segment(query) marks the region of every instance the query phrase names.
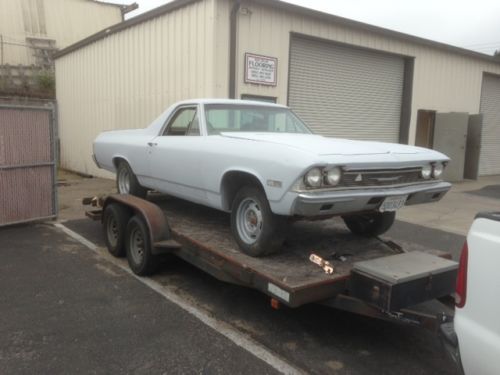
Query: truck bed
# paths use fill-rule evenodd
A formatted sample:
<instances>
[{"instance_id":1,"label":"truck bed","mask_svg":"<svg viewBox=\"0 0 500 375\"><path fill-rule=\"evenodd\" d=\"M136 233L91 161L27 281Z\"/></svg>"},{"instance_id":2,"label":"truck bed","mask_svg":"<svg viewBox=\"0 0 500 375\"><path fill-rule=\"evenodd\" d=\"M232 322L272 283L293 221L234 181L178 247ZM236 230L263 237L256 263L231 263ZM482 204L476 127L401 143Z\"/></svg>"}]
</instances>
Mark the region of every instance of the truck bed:
<instances>
[{"instance_id":1,"label":"truck bed","mask_svg":"<svg viewBox=\"0 0 500 375\"><path fill-rule=\"evenodd\" d=\"M403 251L397 245L393 247L387 238L365 238L352 235L344 225L341 219L335 218L322 221L297 221L290 224L286 234L286 241L280 253L260 258L253 258L242 253L233 239L230 230L230 218L229 214L174 198L162 196L153 196L149 199L161 208L165 214L172 231L173 237L183 246L177 255L207 271L220 279L247 286L252 286L260 290L292 307L333 297L347 289L346 284L351 273L353 263L393 255ZM310 253L315 253L331 263L334 267L334 274L326 274L323 269L309 260ZM444 252L427 248L414 244L405 244L404 252L416 250L444 257ZM341 260L336 256L343 256L345 260Z\"/></svg>"}]
</instances>

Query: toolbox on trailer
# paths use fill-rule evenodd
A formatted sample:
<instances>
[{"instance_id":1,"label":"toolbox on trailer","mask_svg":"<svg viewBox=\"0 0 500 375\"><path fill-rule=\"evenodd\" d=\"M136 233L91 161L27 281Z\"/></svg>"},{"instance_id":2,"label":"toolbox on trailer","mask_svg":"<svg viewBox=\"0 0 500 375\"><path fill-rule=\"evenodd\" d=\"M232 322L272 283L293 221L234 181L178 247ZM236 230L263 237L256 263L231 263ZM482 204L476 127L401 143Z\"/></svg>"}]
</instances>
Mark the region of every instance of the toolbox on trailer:
<instances>
[{"instance_id":1,"label":"toolbox on trailer","mask_svg":"<svg viewBox=\"0 0 500 375\"><path fill-rule=\"evenodd\" d=\"M455 262L428 254L421 251L415 251L406 253L383 257L365 261L354 262L349 283L350 295L361 299L376 306L385 311L394 311L448 294L455 289L456 273L457 267Z\"/></svg>"},{"instance_id":2,"label":"toolbox on trailer","mask_svg":"<svg viewBox=\"0 0 500 375\"><path fill-rule=\"evenodd\" d=\"M449 255L441 251L430 249L410 243L403 249L387 239L359 237L353 235L338 220L332 219L318 222L300 221L290 223L282 252L261 258L255 258L242 253L233 239L230 230L229 215L209 208L171 197L152 195L148 201L127 195L112 195L106 197L87 199L83 202L106 209L109 204L117 204L128 208L122 211L131 217L136 216L142 217L148 228L152 254L156 255L168 253L179 257L221 280L259 290L271 297L274 306L281 304L293 307L315 302L370 316L420 324L428 320L445 319L451 312L443 305L437 303L439 314L421 313L410 308L414 305L453 293L458 263L445 259ZM88 216L96 220L101 219L102 209L88 211Z\"/></svg>"}]
</instances>

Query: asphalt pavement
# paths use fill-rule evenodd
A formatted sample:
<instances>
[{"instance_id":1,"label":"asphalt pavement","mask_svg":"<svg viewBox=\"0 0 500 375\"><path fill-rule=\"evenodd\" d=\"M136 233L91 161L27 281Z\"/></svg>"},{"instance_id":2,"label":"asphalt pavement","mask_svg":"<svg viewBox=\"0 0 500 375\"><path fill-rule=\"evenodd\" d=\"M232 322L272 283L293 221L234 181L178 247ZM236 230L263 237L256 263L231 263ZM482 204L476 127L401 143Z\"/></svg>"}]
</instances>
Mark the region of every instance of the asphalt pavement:
<instances>
[{"instance_id":1,"label":"asphalt pavement","mask_svg":"<svg viewBox=\"0 0 500 375\"><path fill-rule=\"evenodd\" d=\"M274 369L177 306L121 269L72 239L49 223L14 227L0 229L0 371L1 375L16 374L266 374L277 373Z\"/></svg>"}]
</instances>

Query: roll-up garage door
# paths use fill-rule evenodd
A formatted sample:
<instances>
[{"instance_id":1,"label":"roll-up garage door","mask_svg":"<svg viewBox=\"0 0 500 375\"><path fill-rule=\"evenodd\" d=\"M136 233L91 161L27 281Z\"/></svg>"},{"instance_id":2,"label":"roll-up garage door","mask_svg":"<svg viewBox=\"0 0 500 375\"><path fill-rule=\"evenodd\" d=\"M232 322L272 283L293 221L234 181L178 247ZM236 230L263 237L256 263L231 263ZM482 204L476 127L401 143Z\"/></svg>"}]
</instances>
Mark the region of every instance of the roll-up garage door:
<instances>
[{"instance_id":1,"label":"roll-up garage door","mask_svg":"<svg viewBox=\"0 0 500 375\"><path fill-rule=\"evenodd\" d=\"M289 105L309 126L315 133L335 137L393 142L399 142L400 122L404 75L404 58L392 55L336 44L296 37L292 37L291 46L289 76Z\"/></svg>"},{"instance_id":2,"label":"roll-up garage door","mask_svg":"<svg viewBox=\"0 0 500 375\"><path fill-rule=\"evenodd\" d=\"M488 75L484 75L483 80L481 96L480 112L483 113L483 126L482 131L479 170L479 175L487 175L500 174L500 85L500 77Z\"/></svg>"}]
</instances>

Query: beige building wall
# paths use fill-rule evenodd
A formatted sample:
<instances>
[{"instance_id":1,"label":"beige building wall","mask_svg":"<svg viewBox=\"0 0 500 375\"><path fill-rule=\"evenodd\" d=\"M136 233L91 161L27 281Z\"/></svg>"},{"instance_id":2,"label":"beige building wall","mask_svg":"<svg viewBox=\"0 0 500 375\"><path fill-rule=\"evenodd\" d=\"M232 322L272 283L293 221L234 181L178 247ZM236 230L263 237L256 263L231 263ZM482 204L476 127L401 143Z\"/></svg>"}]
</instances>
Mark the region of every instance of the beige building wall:
<instances>
[{"instance_id":1,"label":"beige building wall","mask_svg":"<svg viewBox=\"0 0 500 375\"><path fill-rule=\"evenodd\" d=\"M0 33L3 39L3 64L20 65L28 65L36 63L32 49L26 47L27 38L51 39L56 41L56 48L63 48L71 44L107 27L122 21L122 16L120 8L112 5L99 3L89 0L0 0Z\"/></svg>"},{"instance_id":2,"label":"beige building wall","mask_svg":"<svg viewBox=\"0 0 500 375\"><path fill-rule=\"evenodd\" d=\"M412 106L410 128L410 144L414 143L415 138L417 111L423 109L445 112L456 111L461 112L478 113L483 71L500 75L500 64L490 63L481 59L467 56L420 44L374 33L295 13L287 12L271 7L244 1L238 16L237 76L237 96L244 94L252 94L277 97L278 103L287 104L290 34L292 32L402 55L415 57L413 84ZM277 87L253 85L244 83L244 52L254 53L278 58ZM225 29L229 28L229 12L228 14ZM224 0L228 5L230 0Z\"/></svg>"},{"instance_id":3,"label":"beige building wall","mask_svg":"<svg viewBox=\"0 0 500 375\"><path fill-rule=\"evenodd\" d=\"M214 0L206 0L191 4L108 36L80 49L56 59L56 88L58 105L61 152L61 166L68 169L98 176L109 177L109 173L97 169L91 158L93 139L104 130L136 128L145 127L169 106L177 101L190 98L219 96L227 92L227 88L217 83L215 77L225 71L224 67L216 66L214 56L216 45L214 34L217 23L213 21L217 16Z\"/></svg>"}]
</instances>

